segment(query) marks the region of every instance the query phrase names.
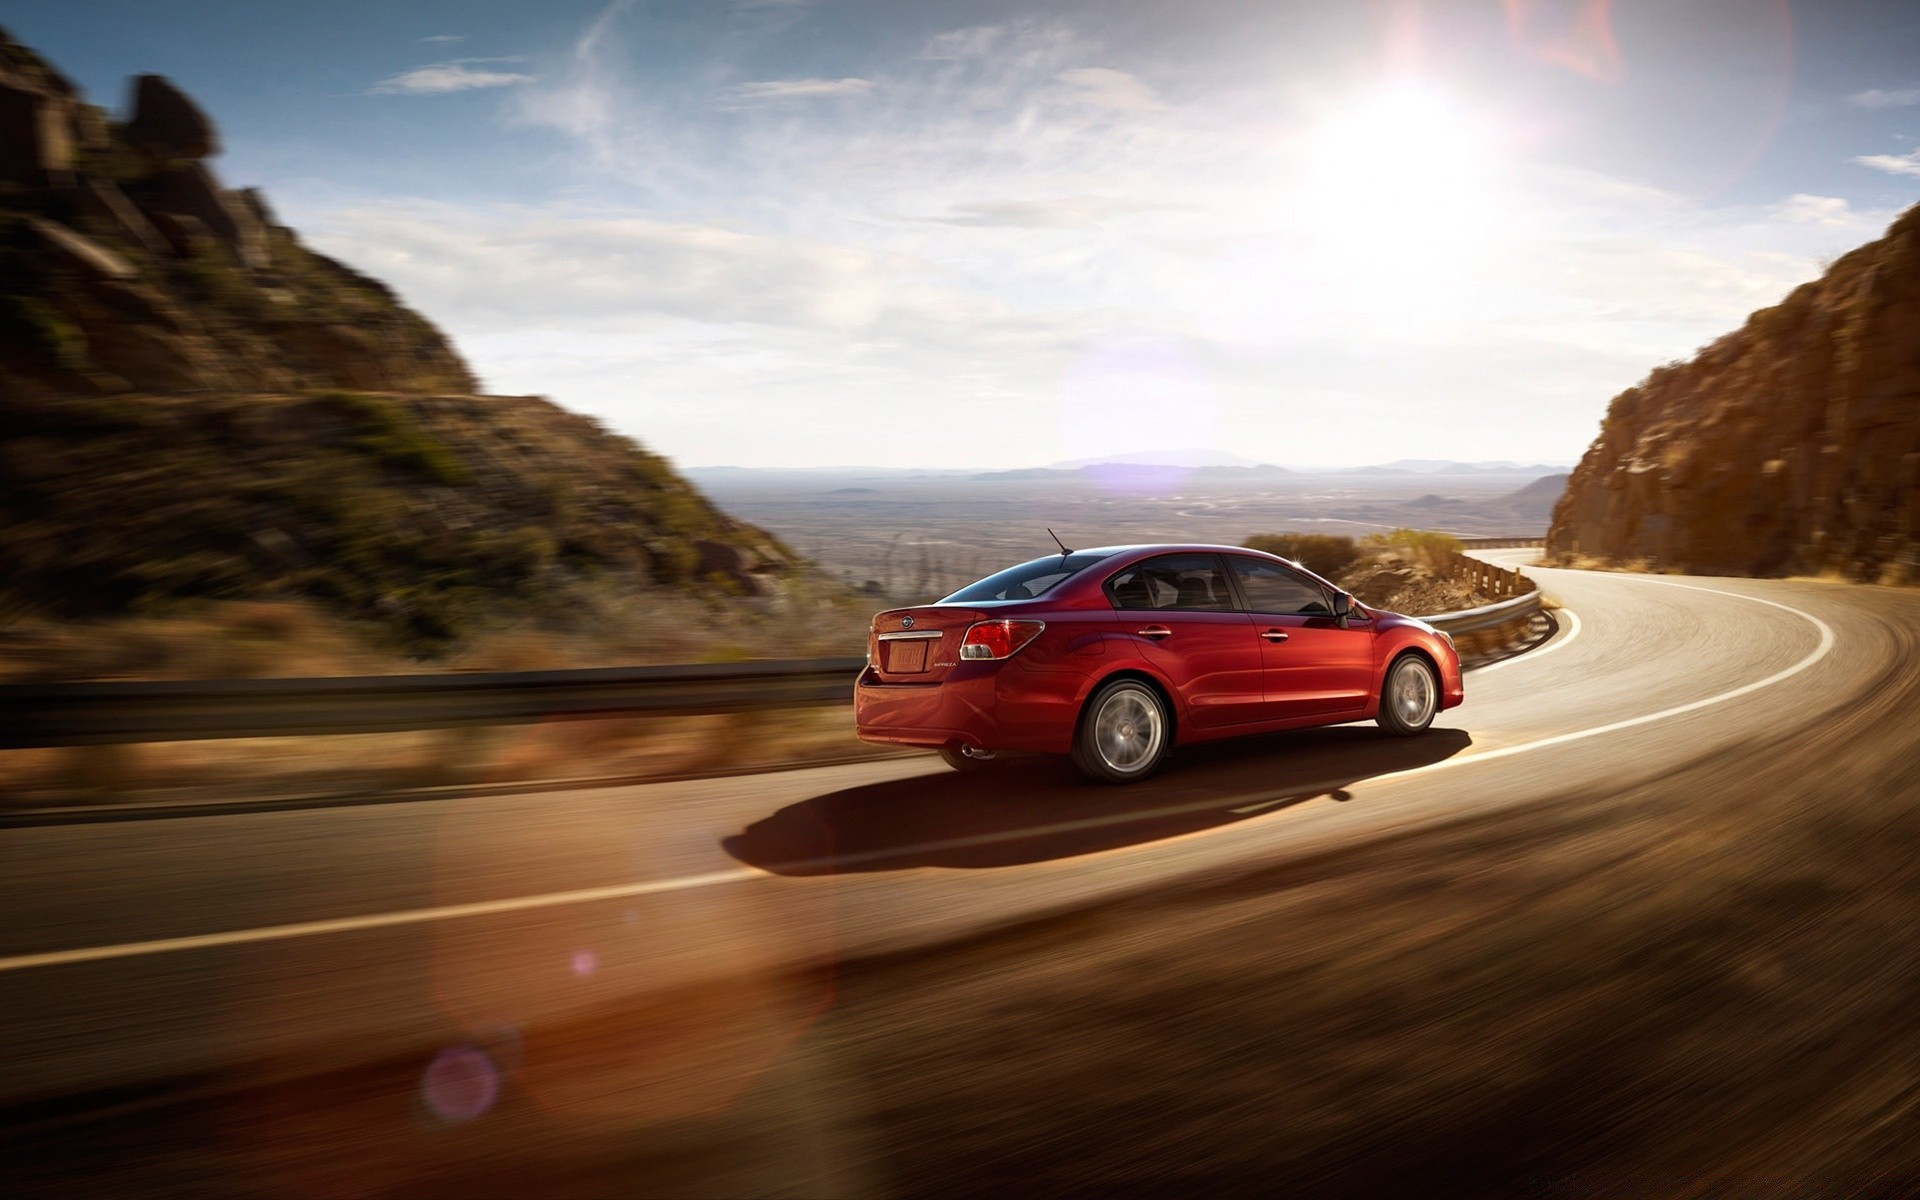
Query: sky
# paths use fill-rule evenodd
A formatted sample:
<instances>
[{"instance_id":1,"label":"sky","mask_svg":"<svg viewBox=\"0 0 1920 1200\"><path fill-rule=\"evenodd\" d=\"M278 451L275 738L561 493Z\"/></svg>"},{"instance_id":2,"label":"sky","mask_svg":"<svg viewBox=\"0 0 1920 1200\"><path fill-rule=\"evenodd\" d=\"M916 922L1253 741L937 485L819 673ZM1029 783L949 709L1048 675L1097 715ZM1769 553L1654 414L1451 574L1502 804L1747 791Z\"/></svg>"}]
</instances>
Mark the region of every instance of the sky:
<instances>
[{"instance_id":1,"label":"sky","mask_svg":"<svg viewBox=\"0 0 1920 1200\"><path fill-rule=\"evenodd\" d=\"M1592 440L1609 398L1664 362L1685 357L1882 230L1920 191L1920 5L1834 0L1322 0L1036 3L882 0L276 2L73 0L57 5L3 0L0 23L118 111L133 73L168 74L216 118L225 146L214 167L231 186L257 186L313 246L383 279L450 334L492 393L549 395L688 465L1006 467L1191 446L1308 468L1424 458L1572 463Z\"/></svg>"}]
</instances>

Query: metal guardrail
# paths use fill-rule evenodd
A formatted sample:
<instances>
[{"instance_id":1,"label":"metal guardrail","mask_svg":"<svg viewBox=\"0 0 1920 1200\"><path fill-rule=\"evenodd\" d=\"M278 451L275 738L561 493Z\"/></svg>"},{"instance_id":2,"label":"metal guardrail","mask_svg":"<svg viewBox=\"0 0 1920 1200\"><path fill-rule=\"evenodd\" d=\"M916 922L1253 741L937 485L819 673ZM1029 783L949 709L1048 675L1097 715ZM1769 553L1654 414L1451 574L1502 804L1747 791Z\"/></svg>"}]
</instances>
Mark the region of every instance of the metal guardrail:
<instances>
[{"instance_id":1,"label":"metal guardrail","mask_svg":"<svg viewBox=\"0 0 1920 1200\"><path fill-rule=\"evenodd\" d=\"M1485 592L1508 596L1490 605L1422 618L1430 624L1454 637L1489 635L1504 629L1511 633L1525 627L1542 609L1541 597L1536 584L1523 574L1464 556L1456 556L1454 566ZM1526 548L1544 546L1542 538L1460 538L1464 549Z\"/></svg>"},{"instance_id":2,"label":"metal guardrail","mask_svg":"<svg viewBox=\"0 0 1920 1200\"><path fill-rule=\"evenodd\" d=\"M552 671L326 678L0 685L0 750L235 738L392 732L535 723L549 719L635 714L682 716L849 703L863 657ZM1539 594L1525 577L1477 562L1473 569L1515 577L1529 590L1490 606L1424 618L1454 636L1483 635L1530 620L1541 609ZM1461 539L1470 549L1538 545L1540 539Z\"/></svg>"},{"instance_id":3,"label":"metal guardrail","mask_svg":"<svg viewBox=\"0 0 1920 1200\"><path fill-rule=\"evenodd\" d=\"M554 671L328 678L0 685L0 750L271 736L391 732L540 722L545 719L633 714L676 716L851 703L853 680L864 658L820 659Z\"/></svg>"},{"instance_id":4,"label":"metal guardrail","mask_svg":"<svg viewBox=\"0 0 1920 1200\"><path fill-rule=\"evenodd\" d=\"M1531 617L1543 610L1538 590L1490 605L1420 618L1436 628L1453 636L1469 635L1497 629Z\"/></svg>"}]
</instances>

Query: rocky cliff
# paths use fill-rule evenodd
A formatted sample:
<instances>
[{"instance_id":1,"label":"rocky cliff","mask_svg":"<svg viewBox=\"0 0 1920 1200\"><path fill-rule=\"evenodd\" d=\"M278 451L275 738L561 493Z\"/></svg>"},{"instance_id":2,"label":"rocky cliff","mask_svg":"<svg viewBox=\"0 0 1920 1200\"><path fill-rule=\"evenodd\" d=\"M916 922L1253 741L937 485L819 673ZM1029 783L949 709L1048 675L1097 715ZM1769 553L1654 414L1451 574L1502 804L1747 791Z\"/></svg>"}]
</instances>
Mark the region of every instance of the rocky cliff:
<instances>
[{"instance_id":1,"label":"rocky cliff","mask_svg":"<svg viewBox=\"0 0 1920 1200\"><path fill-rule=\"evenodd\" d=\"M1795 289L1781 304L1754 313L1743 327L1705 347L1691 360L1662 367L1612 400L1597 438L1572 475L1554 513L1547 544L1550 555L1718 574L1837 573L1859 581L1920 581L1920 207L1903 214L1881 239L1839 258L1822 278Z\"/></svg>"},{"instance_id":2,"label":"rocky cliff","mask_svg":"<svg viewBox=\"0 0 1920 1200\"><path fill-rule=\"evenodd\" d=\"M380 283L304 246L275 216L258 191L226 189L207 161L221 150L216 127L194 101L158 75L136 78L121 121L90 103L53 67L0 30L0 388L84 394L345 387L410 392L476 390L472 374L441 333Z\"/></svg>"},{"instance_id":3,"label":"rocky cliff","mask_svg":"<svg viewBox=\"0 0 1920 1200\"><path fill-rule=\"evenodd\" d=\"M0 32L0 617L63 621L168 612L207 601L272 599L321 607L415 653L440 653L503 623L581 633L597 613L630 613L678 592L715 611L735 598L785 594L798 562L776 539L719 511L656 454L538 397L475 396L473 376L445 338L382 284L304 247L256 192L226 190L205 161L220 150L217 128L191 99L161 77L139 77L121 121L88 104L50 65Z\"/></svg>"}]
</instances>

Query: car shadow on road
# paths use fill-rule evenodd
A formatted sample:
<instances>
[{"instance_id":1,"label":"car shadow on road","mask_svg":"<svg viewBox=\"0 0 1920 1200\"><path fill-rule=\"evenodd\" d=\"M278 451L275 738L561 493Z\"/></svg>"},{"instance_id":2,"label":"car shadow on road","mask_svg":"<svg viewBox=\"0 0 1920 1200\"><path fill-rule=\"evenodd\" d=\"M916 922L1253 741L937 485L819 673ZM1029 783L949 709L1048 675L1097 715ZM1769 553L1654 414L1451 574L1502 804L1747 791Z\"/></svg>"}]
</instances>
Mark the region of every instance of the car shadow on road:
<instances>
[{"instance_id":1,"label":"car shadow on road","mask_svg":"<svg viewBox=\"0 0 1920 1200\"><path fill-rule=\"evenodd\" d=\"M941 771L830 792L787 806L722 841L723 848L739 861L772 873L794 876L890 871L914 867L989 868L1066 858L1147 843L1267 815L1323 797L1345 802L1348 787L1367 779L1437 763L1464 751L1473 741L1464 730L1435 729L1415 739L1396 738L1372 727L1342 726L1215 743L1182 750L1154 780L1122 788L1087 783L1060 759L1019 759L978 775Z\"/></svg>"}]
</instances>

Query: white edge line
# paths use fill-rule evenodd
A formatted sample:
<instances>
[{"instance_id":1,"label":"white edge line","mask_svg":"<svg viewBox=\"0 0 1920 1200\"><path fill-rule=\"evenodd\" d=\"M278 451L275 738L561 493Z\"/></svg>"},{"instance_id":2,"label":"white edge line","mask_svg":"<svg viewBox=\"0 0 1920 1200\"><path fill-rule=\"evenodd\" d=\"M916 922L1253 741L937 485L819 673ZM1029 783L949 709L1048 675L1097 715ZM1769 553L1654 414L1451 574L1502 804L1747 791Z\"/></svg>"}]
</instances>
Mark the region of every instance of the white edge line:
<instances>
[{"instance_id":1,"label":"white edge line","mask_svg":"<svg viewBox=\"0 0 1920 1200\"><path fill-rule=\"evenodd\" d=\"M766 877L766 873L745 867L691 876L484 901L119 944L28 954L0 959L0 972L93 962L161 953L232 946L275 940L501 914L699 888ZM1791 606L1752 596L1666 580L1640 579L1636 582L1683 588L1762 604L1794 614L1813 624L1821 632L1817 647L1796 663L1760 680L1706 698L1594 727L1366 778L1367 785L1513 756L1667 719L1737 699L1786 680L1806 670L1830 653L1836 640L1830 626L1816 616ZM1151 819L1218 807L1222 801L1214 800L1092 818L824 860L785 864L790 869L842 865L862 860L969 847ZM1236 813L1254 812L1283 800L1362 782L1346 780L1292 786L1282 795L1230 810Z\"/></svg>"},{"instance_id":2,"label":"white edge line","mask_svg":"<svg viewBox=\"0 0 1920 1200\"><path fill-rule=\"evenodd\" d=\"M547 907L625 898L757 878L763 874L745 867L700 875L411 910L320 920L131 943L32 954L0 959L0 972L88 962L147 954L219 947L322 934L359 931L415 923L511 913Z\"/></svg>"}]
</instances>

